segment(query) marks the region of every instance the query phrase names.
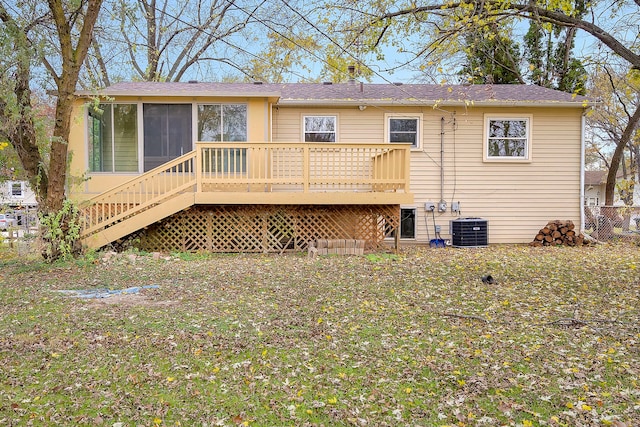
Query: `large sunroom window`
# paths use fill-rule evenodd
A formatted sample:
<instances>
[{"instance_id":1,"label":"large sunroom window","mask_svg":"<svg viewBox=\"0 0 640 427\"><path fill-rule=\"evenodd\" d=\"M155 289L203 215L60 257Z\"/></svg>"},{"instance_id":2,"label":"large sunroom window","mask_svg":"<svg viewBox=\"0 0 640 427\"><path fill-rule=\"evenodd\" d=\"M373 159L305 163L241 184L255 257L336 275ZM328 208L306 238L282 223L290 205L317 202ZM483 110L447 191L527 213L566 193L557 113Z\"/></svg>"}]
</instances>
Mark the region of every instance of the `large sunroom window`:
<instances>
[{"instance_id":1,"label":"large sunroom window","mask_svg":"<svg viewBox=\"0 0 640 427\"><path fill-rule=\"evenodd\" d=\"M104 103L97 106L90 106L88 110L88 134L89 138L88 157L89 172L138 172L138 143L137 120L137 106L133 104L116 104Z\"/></svg>"},{"instance_id":2,"label":"large sunroom window","mask_svg":"<svg viewBox=\"0 0 640 427\"><path fill-rule=\"evenodd\" d=\"M243 104L203 104L198 106L198 140L204 142L247 142L247 106ZM203 151L203 167L205 171L213 173L246 173L247 150L243 148L221 147L219 148L208 148Z\"/></svg>"},{"instance_id":3,"label":"large sunroom window","mask_svg":"<svg viewBox=\"0 0 640 427\"><path fill-rule=\"evenodd\" d=\"M198 140L206 142L243 142L247 141L247 106L244 104L204 104L198 106Z\"/></svg>"}]
</instances>

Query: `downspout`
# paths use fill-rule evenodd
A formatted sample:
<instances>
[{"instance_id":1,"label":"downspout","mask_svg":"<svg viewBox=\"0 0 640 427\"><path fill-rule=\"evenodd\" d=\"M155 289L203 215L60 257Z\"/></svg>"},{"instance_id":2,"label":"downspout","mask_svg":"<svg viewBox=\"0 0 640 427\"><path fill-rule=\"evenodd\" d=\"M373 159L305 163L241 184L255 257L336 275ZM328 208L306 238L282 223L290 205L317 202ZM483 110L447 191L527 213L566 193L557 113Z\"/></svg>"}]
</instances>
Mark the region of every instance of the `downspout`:
<instances>
[{"instance_id":1,"label":"downspout","mask_svg":"<svg viewBox=\"0 0 640 427\"><path fill-rule=\"evenodd\" d=\"M444 141L445 129L444 131L445 123L445 118L441 117L441 135L440 160L440 207L445 202L444 197Z\"/></svg>"},{"instance_id":2,"label":"downspout","mask_svg":"<svg viewBox=\"0 0 640 427\"><path fill-rule=\"evenodd\" d=\"M585 196L584 192L585 184L585 146L586 110L584 110L581 116L581 136L580 159L580 225L580 232L584 231L585 227Z\"/></svg>"}]
</instances>

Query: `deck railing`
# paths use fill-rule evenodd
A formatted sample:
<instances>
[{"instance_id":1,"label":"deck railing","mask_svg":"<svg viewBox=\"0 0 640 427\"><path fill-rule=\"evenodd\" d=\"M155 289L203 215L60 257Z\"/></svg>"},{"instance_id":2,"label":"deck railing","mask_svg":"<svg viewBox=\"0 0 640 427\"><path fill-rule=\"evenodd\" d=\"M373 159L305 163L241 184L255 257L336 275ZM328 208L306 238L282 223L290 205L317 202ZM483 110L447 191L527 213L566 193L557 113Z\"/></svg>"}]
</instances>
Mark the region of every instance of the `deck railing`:
<instances>
[{"instance_id":1,"label":"deck railing","mask_svg":"<svg viewBox=\"0 0 640 427\"><path fill-rule=\"evenodd\" d=\"M410 146L406 144L276 143L238 143L198 142L195 150L141 175L91 199L85 205L83 235L88 235L184 192L204 193L209 192L284 192L299 193L322 192L409 192L409 166Z\"/></svg>"},{"instance_id":2,"label":"deck railing","mask_svg":"<svg viewBox=\"0 0 640 427\"><path fill-rule=\"evenodd\" d=\"M134 214L149 208L185 191L195 191L196 178L195 167L196 152L191 152L132 179L90 199L81 206L84 219L82 233L83 237L89 235Z\"/></svg>"},{"instance_id":3,"label":"deck railing","mask_svg":"<svg viewBox=\"0 0 640 427\"><path fill-rule=\"evenodd\" d=\"M239 143L198 143L197 154L198 191L226 191L230 188L234 189L245 188L249 191L274 191L297 192L326 191L378 191L399 190L408 191L409 180L408 169L409 146L404 144L339 144L259 143L255 144Z\"/></svg>"}]
</instances>

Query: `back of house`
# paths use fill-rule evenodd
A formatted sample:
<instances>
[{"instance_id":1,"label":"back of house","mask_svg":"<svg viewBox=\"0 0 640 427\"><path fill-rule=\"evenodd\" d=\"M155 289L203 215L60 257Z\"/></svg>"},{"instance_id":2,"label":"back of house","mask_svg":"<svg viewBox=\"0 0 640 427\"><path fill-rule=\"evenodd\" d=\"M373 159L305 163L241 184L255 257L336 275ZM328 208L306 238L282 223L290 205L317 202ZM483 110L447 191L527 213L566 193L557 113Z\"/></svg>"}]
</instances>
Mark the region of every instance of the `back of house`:
<instances>
[{"instance_id":1,"label":"back of house","mask_svg":"<svg viewBox=\"0 0 640 427\"><path fill-rule=\"evenodd\" d=\"M391 244L428 244L437 238L466 246L529 242L548 221L560 218L580 223L582 207L584 113L590 104L582 97L535 86L517 85L474 85L468 86L341 83L122 83L93 93L80 91L70 141L72 156L71 175L87 178L70 190L73 197L93 207L87 211L86 243L97 248L134 237L147 248L165 250L269 251L306 248L314 239L363 240L372 249Z\"/></svg>"}]
</instances>

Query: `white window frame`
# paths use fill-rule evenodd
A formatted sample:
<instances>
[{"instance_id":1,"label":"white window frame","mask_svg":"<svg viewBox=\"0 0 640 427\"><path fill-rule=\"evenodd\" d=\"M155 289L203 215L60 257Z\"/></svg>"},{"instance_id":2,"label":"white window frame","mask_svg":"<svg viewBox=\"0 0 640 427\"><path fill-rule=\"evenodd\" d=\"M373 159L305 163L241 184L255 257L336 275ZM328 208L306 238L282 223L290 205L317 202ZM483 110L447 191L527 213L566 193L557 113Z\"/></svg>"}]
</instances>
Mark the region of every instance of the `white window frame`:
<instances>
[{"instance_id":1,"label":"white window frame","mask_svg":"<svg viewBox=\"0 0 640 427\"><path fill-rule=\"evenodd\" d=\"M507 162L526 163L531 162L532 133L533 119L531 114L502 114L498 115L494 114L484 114L484 120L483 143L483 158L485 162ZM525 147L523 156L489 156L489 140L490 122L495 121L516 121L514 120L526 121Z\"/></svg>"},{"instance_id":2,"label":"white window frame","mask_svg":"<svg viewBox=\"0 0 640 427\"><path fill-rule=\"evenodd\" d=\"M9 181L8 184L8 188L10 197L14 199L21 199L25 197L25 183L21 181ZM18 195L14 194L13 190L15 186L20 186L20 194Z\"/></svg>"},{"instance_id":3,"label":"white window frame","mask_svg":"<svg viewBox=\"0 0 640 427\"><path fill-rule=\"evenodd\" d=\"M423 114L419 113L404 114L400 113L385 113L385 120L384 128L385 142L388 143L396 143L391 141L390 132L391 134L391 119L412 119L417 121L416 136L416 144L411 146L411 150L418 150L422 148L422 134L423 118Z\"/></svg>"},{"instance_id":4,"label":"white window frame","mask_svg":"<svg viewBox=\"0 0 640 427\"><path fill-rule=\"evenodd\" d=\"M99 104L107 104L111 106L116 105L136 105L136 131L138 159L138 171L115 171L115 162L111 171L91 171L91 162L89 158L89 145L91 145L89 127L89 109L93 108L91 104L87 104L85 110L85 123L84 127L85 139L85 160L87 173L91 175L132 175L142 173L143 166L144 162L143 155L143 132L142 102L120 101L106 101ZM111 146L112 156L115 156L115 148L112 141L112 148ZM112 135L114 131L114 124L112 120L111 127Z\"/></svg>"},{"instance_id":5,"label":"white window frame","mask_svg":"<svg viewBox=\"0 0 640 427\"><path fill-rule=\"evenodd\" d=\"M304 114L301 119L302 121L302 127L301 125L302 130L301 141L303 142L307 142L306 139L307 132L306 125L306 118L311 117L325 117L334 119L334 132L333 130L334 137L334 141L326 143L334 143L339 141L338 136L338 114ZM309 141L309 143L318 143L320 142L315 142ZM329 132L323 132L326 133L331 133Z\"/></svg>"}]
</instances>

